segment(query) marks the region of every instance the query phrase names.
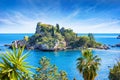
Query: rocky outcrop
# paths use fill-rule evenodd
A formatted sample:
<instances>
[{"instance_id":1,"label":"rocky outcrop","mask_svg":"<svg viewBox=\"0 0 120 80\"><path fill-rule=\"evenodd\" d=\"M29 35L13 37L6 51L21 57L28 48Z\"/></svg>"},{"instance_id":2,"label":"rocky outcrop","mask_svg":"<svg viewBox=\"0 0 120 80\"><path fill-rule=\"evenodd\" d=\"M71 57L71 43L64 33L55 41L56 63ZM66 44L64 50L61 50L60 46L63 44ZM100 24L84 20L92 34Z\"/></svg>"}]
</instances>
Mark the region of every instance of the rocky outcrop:
<instances>
[{"instance_id":1,"label":"rocky outcrop","mask_svg":"<svg viewBox=\"0 0 120 80\"><path fill-rule=\"evenodd\" d=\"M117 39L120 39L120 35L118 35Z\"/></svg>"},{"instance_id":2,"label":"rocky outcrop","mask_svg":"<svg viewBox=\"0 0 120 80\"><path fill-rule=\"evenodd\" d=\"M77 49L82 46L82 47L86 46L87 47L92 47L96 48L95 47L99 49L108 49L110 48L105 45L101 46L101 44L96 42L93 38L92 40L93 37L89 36L83 37L78 37L75 32L74 33L72 29L66 29L63 27L60 29L58 24L55 26L47 24L43 24L40 22L39 22L36 27L35 35L34 33L31 37L25 36L23 40L17 40L13 41L11 45L6 45L4 46L9 46L11 49L13 44L15 47L16 48L20 47L25 46L26 49L33 49L31 50L37 49L45 51L51 51L60 50L71 49L75 49L75 48ZM91 35L93 36L92 33Z\"/></svg>"},{"instance_id":3,"label":"rocky outcrop","mask_svg":"<svg viewBox=\"0 0 120 80\"><path fill-rule=\"evenodd\" d=\"M27 42L25 39L21 40L17 40L12 42L12 45L14 45L16 48L21 47L25 45L25 48L28 49L37 49L45 51L49 51L60 50L64 50L66 47L66 42L64 38L61 34L59 30L57 29L59 26L58 24L57 27L55 27L52 25L46 24L42 24L40 21L37 25L35 34L33 36L29 37L29 39ZM9 45L10 46L11 48L11 45Z\"/></svg>"},{"instance_id":4,"label":"rocky outcrop","mask_svg":"<svg viewBox=\"0 0 120 80\"><path fill-rule=\"evenodd\" d=\"M102 45L100 46L95 48L99 49L103 49L107 50L111 48L110 47L106 45Z\"/></svg>"},{"instance_id":5,"label":"rocky outcrop","mask_svg":"<svg viewBox=\"0 0 120 80\"><path fill-rule=\"evenodd\" d=\"M3 46L9 47L12 45L10 44L6 44Z\"/></svg>"},{"instance_id":6,"label":"rocky outcrop","mask_svg":"<svg viewBox=\"0 0 120 80\"><path fill-rule=\"evenodd\" d=\"M120 47L120 43L115 45L116 47Z\"/></svg>"},{"instance_id":7,"label":"rocky outcrop","mask_svg":"<svg viewBox=\"0 0 120 80\"><path fill-rule=\"evenodd\" d=\"M120 47L120 43L113 45L110 46L113 47Z\"/></svg>"},{"instance_id":8,"label":"rocky outcrop","mask_svg":"<svg viewBox=\"0 0 120 80\"><path fill-rule=\"evenodd\" d=\"M20 47L27 46L26 42L27 43L25 40L16 40L11 43L13 44L7 44L3 45L6 46L10 48L12 48L12 45L16 46L14 47L16 48Z\"/></svg>"}]
</instances>

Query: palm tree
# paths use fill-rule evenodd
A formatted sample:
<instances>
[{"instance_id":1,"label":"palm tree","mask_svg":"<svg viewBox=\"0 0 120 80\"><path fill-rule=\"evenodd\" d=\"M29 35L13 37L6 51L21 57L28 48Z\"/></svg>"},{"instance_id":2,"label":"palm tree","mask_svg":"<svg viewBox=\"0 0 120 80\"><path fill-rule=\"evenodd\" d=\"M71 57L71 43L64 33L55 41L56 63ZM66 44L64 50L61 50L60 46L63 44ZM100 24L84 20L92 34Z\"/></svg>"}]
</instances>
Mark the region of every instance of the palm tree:
<instances>
[{"instance_id":1,"label":"palm tree","mask_svg":"<svg viewBox=\"0 0 120 80\"><path fill-rule=\"evenodd\" d=\"M82 53L82 57L78 58L77 61L77 68L79 71L83 76L84 80L94 80L97 75L97 70L99 69L100 61L101 59L97 57L99 56L93 56L92 51L89 49L85 50L83 50Z\"/></svg>"},{"instance_id":2,"label":"palm tree","mask_svg":"<svg viewBox=\"0 0 120 80\"><path fill-rule=\"evenodd\" d=\"M120 61L118 61L117 64L114 65L113 68L110 69L109 76L109 80L120 80Z\"/></svg>"},{"instance_id":3,"label":"palm tree","mask_svg":"<svg viewBox=\"0 0 120 80\"><path fill-rule=\"evenodd\" d=\"M17 50L14 46L12 51L6 51L6 53L4 53L1 55L0 56L1 59L0 64L0 80L23 80L22 77L23 79L24 75L31 73L29 70L29 68L31 68L31 66L29 66L27 62L23 61L27 58L28 54L29 53L27 53L23 55L24 47L18 49Z\"/></svg>"}]
</instances>

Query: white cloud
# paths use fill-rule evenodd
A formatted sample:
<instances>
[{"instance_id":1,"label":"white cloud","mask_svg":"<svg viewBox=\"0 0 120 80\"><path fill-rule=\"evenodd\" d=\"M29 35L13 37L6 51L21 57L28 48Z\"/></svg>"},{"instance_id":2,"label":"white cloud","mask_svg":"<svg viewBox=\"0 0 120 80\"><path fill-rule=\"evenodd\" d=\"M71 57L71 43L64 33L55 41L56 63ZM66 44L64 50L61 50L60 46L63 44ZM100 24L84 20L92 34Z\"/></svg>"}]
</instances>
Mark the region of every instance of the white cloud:
<instances>
[{"instance_id":1,"label":"white cloud","mask_svg":"<svg viewBox=\"0 0 120 80\"><path fill-rule=\"evenodd\" d=\"M47 12L46 14L43 12L37 13L33 12L33 15L37 15L33 18L33 16L29 16L29 17L25 15L22 13L18 12L14 12L11 14L6 14L7 18L0 18L0 22L4 24L5 25L0 25L4 27L0 27L0 33L34 33L35 31L37 22L41 21L41 22L49 24L54 24L59 23L61 27L62 26L63 26L67 28L72 28L75 32L80 33L90 33L88 32L95 33L119 33L120 31L120 25L119 27L120 20L110 19L111 18L107 19L95 17L86 19L76 19L74 18L78 16L76 15L80 15L80 10L76 10L72 12L72 13L65 17L63 16L62 18L56 17L58 18L52 18L50 15L49 17Z\"/></svg>"},{"instance_id":2,"label":"white cloud","mask_svg":"<svg viewBox=\"0 0 120 80\"><path fill-rule=\"evenodd\" d=\"M31 18L24 16L22 13L18 12L14 12L14 14L10 15L12 14L7 15L7 18L0 18L0 22L4 24L1 26L4 26L0 28L0 33L26 33L30 32L30 33L35 31L35 27L37 22L38 22L38 20L34 20Z\"/></svg>"},{"instance_id":3,"label":"white cloud","mask_svg":"<svg viewBox=\"0 0 120 80\"><path fill-rule=\"evenodd\" d=\"M103 20L99 22L97 22L97 20L99 21L99 19L95 18L97 19L92 19L90 21L88 20L84 20L80 22L82 23L75 23L77 24L73 23L74 24L73 28L74 26L74 31L78 33L90 33L88 32L95 33L120 33L120 25L119 27L120 20L108 20L110 19L106 20Z\"/></svg>"},{"instance_id":4,"label":"white cloud","mask_svg":"<svg viewBox=\"0 0 120 80\"><path fill-rule=\"evenodd\" d=\"M7 19L0 19L0 22L4 24L14 24L11 20Z\"/></svg>"}]
</instances>

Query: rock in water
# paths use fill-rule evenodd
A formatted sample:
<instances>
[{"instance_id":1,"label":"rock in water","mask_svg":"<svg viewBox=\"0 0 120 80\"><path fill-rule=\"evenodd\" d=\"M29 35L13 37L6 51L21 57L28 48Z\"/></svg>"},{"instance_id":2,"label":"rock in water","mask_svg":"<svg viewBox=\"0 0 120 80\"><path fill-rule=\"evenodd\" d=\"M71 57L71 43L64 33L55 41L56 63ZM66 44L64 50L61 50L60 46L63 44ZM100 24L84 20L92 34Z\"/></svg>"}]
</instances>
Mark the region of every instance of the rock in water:
<instances>
[{"instance_id":1,"label":"rock in water","mask_svg":"<svg viewBox=\"0 0 120 80\"><path fill-rule=\"evenodd\" d=\"M56 24L56 26L55 26L48 24L44 24L40 22L38 22L38 25L37 23L35 34L34 33L31 37L25 36L23 40L19 40L13 41L12 46L11 44L10 47L11 49L13 44L14 45L15 45L16 48L21 47L25 45L25 48L28 49L37 49L45 51L50 51L61 50L70 49L68 48L73 49L77 49L81 47L96 48L104 49L108 49L108 47L104 46L100 46L102 45L94 40L96 39L92 39L95 37L93 37L93 33L92 35L91 33L92 37L91 39L91 36L81 37L77 36L78 35L74 32L73 31L72 29L65 29L63 26L60 30L59 25L60 24Z\"/></svg>"},{"instance_id":2,"label":"rock in water","mask_svg":"<svg viewBox=\"0 0 120 80\"><path fill-rule=\"evenodd\" d=\"M120 39L120 35L118 35L117 39Z\"/></svg>"}]
</instances>

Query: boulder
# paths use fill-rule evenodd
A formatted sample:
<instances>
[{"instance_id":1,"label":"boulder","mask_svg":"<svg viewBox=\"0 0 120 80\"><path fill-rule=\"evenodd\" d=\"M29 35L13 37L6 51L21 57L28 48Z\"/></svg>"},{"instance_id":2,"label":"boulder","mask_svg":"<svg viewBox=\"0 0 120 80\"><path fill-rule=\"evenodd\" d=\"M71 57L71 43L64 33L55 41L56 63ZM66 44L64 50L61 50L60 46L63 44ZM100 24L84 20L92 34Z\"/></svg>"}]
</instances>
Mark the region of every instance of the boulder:
<instances>
[{"instance_id":1,"label":"boulder","mask_svg":"<svg viewBox=\"0 0 120 80\"><path fill-rule=\"evenodd\" d=\"M31 47L26 47L26 49L30 50L34 50L34 46L29 46Z\"/></svg>"},{"instance_id":2,"label":"boulder","mask_svg":"<svg viewBox=\"0 0 120 80\"><path fill-rule=\"evenodd\" d=\"M109 46L105 45L103 45L103 49L107 50L110 49Z\"/></svg>"},{"instance_id":3,"label":"boulder","mask_svg":"<svg viewBox=\"0 0 120 80\"><path fill-rule=\"evenodd\" d=\"M9 47L12 45L10 44L6 44L3 46Z\"/></svg>"},{"instance_id":4,"label":"boulder","mask_svg":"<svg viewBox=\"0 0 120 80\"><path fill-rule=\"evenodd\" d=\"M118 35L117 39L120 39L120 35Z\"/></svg>"},{"instance_id":5,"label":"boulder","mask_svg":"<svg viewBox=\"0 0 120 80\"><path fill-rule=\"evenodd\" d=\"M107 50L110 49L109 46L105 45L103 45L95 48L99 49L103 49Z\"/></svg>"},{"instance_id":6,"label":"boulder","mask_svg":"<svg viewBox=\"0 0 120 80\"><path fill-rule=\"evenodd\" d=\"M16 48L26 46L26 41L24 40L15 40L17 41L13 41L10 47L11 49L13 44L15 47Z\"/></svg>"},{"instance_id":7,"label":"boulder","mask_svg":"<svg viewBox=\"0 0 120 80\"><path fill-rule=\"evenodd\" d=\"M115 45L116 47L120 47L120 43Z\"/></svg>"},{"instance_id":8,"label":"boulder","mask_svg":"<svg viewBox=\"0 0 120 80\"><path fill-rule=\"evenodd\" d=\"M120 47L120 43L113 45L110 46L113 47Z\"/></svg>"}]
</instances>

